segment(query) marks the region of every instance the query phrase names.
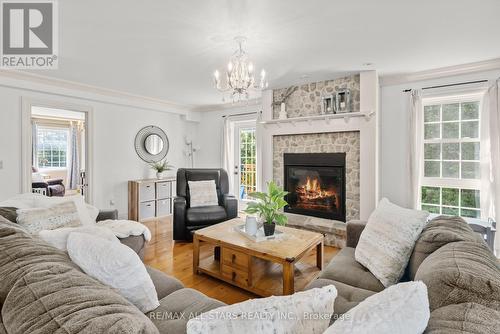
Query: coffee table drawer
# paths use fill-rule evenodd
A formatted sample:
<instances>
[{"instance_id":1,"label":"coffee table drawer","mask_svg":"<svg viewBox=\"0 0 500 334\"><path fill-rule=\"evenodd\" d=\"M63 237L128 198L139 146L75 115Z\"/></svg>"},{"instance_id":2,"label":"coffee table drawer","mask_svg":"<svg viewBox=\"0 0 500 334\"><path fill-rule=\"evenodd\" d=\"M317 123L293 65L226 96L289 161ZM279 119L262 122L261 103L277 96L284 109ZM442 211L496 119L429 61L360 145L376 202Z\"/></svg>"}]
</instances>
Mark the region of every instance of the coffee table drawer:
<instances>
[{"instance_id":1,"label":"coffee table drawer","mask_svg":"<svg viewBox=\"0 0 500 334\"><path fill-rule=\"evenodd\" d=\"M224 265L227 265L232 267L236 267L242 269L248 269L249 255L248 255L244 253L227 248L223 248L222 251L222 260Z\"/></svg>"},{"instance_id":2,"label":"coffee table drawer","mask_svg":"<svg viewBox=\"0 0 500 334\"><path fill-rule=\"evenodd\" d=\"M236 269L233 267L227 265L223 265L222 268L222 276L238 284L244 285L248 285L248 272Z\"/></svg>"}]
</instances>

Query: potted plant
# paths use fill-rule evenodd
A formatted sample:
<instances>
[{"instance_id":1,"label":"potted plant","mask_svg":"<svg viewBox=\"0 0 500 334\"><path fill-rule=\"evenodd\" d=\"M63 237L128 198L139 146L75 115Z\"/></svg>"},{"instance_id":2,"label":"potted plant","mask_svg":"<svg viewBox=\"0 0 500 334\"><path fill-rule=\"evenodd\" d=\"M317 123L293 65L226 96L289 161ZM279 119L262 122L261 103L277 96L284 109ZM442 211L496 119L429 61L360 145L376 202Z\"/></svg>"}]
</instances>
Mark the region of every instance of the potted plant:
<instances>
[{"instance_id":1,"label":"potted plant","mask_svg":"<svg viewBox=\"0 0 500 334\"><path fill-rule=\"evenodd\" d=\"M266 236L270 236L274 234L276 224L281 225L285 225L287 222L287 216L282 213L281 209L288 204L284 198L288 193L279 187L272 181L267 184L268 188L268 193L258 192L249 193L248 196L257 200L254 202L250 202L245 210L246 213L251 214L258 214L263 220L264 232Z\"/></svg>"},{"instance_id":2,"label":"potted plant","mask_svg":"<svg viewBox=\"0 0 500 334\"><path fill-rule=\"evenodd\" d=\"M156 171L156 175L158 179L162 179L165 175L164 176L165 172L170 170L174 167L173 166L168 164L168 161L164 160L165 161L154 162L156 163L151 163L150 166L152 169Z\"/></svg>"}]
</instances>

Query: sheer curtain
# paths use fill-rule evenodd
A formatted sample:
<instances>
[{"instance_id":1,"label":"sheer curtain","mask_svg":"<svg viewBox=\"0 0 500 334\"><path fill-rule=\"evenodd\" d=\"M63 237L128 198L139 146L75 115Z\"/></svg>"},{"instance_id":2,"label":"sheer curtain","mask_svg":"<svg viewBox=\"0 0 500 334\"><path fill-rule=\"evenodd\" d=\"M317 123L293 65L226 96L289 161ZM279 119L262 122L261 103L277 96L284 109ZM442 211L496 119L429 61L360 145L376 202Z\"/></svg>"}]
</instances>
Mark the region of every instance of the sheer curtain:
<instances>
[{"instance_id":1,"label":"sheer curtain","mask_svg":"<svg viewBox=\"0 0 500 334\"><path fill-rule=\"evenodd\" d=\"M482 183L481 196L482 218L492 217L498 222L500 219L500 114L500 96L499 79L486 92L482 110L481 121L481 161ZM496 253L500 255L500 235L496 234L495 246Z\"/></svg>"},{"instance_id":2,"label":"sheer curtain","mask_svg":"<svg viewBox=\"0 0 500 334\"><path fill-rule=\"evenodd\" d=\"M80 132L81 134L80 124L71 122L70 131L70 145L68 173L68 188L72 190L77 189L78 185L80 169L80 155L81 139Z\"/></svg>"},{"instance_id":3,"label":"sheer curtain","mask_svg":"<svg viewBox=\"0 0 500 334\"><path fill-rule=\"evenodd\" d=\"M229 189L232 194L234 187L234 179L233 174L235 161L234 142L233 138L234 136L234 123L228 117L224 117L224 125L223 129L221 166L227 171L229 180Z\"/></svg>"},{"instance_id":4,"label":"sheer curtain","mask_svg":"<svg viewBox=\"0 0 500 334\"><path fill-rule=\"evenodd\" d=\"M421 90L412 90L408 93L409 123L408 131L409 137L408 162L409 176L409 200L412 207L418 210L420 201L420 193L421 195L420 186L422 153L422 134L423 132L421 127L423 114L422 105L422 94Z\"/></svg>"}]
</instances>

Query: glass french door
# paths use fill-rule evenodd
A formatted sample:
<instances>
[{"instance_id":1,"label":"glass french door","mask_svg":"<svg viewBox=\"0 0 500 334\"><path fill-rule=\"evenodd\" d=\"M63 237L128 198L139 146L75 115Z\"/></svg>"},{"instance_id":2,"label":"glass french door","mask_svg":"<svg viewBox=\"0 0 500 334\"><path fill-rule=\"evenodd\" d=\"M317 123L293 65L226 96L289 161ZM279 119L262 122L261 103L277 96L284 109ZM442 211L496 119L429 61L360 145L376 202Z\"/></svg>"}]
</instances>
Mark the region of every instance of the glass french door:
<instances>
[{"instance_id":1,"label":"glass french door","mask_svg":"<svg viewBox=\"0 0 500 334\"><path fill-rule=\"evenodd\" d=\"M245 207L245 202L249 199L248 194L256 191L256 187L257 183L256 179L257 175L256 152L256 130L255 121L239 124L235 129L235 144L235 168L234 172L235 178L234 183L235 187L234 192L237 195L241 205Z\"/></svg>"}]
</instances>

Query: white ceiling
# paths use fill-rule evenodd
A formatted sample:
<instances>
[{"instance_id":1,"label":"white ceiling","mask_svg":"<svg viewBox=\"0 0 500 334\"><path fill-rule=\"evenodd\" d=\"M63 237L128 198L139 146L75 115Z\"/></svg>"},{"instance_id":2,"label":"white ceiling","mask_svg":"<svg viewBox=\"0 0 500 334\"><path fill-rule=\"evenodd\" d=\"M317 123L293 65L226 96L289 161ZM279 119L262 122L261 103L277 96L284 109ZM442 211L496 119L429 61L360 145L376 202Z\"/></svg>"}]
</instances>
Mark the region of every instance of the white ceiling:
<instances>
[{"instance_id":1,"label":"white ceiling","mask_svg":"<svg viewBox=\"0 0 500 334\"><path fill-rule=\"evenodd\" d=\"M377 69L383 75L418 71L496 58L500 57L499 29L500 0L421 0L417 1L397 0L271 0L151 0L147 1L127 0L65 0L60 2L60 57L58 70L35 72L44 75L195 106L221 103L221 95L212 88L211 76L215 68L224 68L235 47L233 38L238 35L247 35L246 49L258 69L264 67L268 73L271 87L280 87L300 82L321 80L360 70ZM368 62L375 63L371 66L362 66Z\"/></svg>"}]
</instances>

